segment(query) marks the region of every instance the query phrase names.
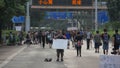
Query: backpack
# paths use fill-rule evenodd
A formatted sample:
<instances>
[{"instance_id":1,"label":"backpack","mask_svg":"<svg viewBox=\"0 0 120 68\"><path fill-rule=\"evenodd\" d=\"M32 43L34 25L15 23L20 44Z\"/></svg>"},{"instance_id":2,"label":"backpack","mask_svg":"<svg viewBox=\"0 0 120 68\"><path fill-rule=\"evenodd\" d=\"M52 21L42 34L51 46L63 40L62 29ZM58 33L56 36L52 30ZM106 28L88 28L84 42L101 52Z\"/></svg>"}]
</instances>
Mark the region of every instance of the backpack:
<instances>
[{"instance_id":1,"label":"backpack","mask_svg":"<svg viewBox=\"0 0 120 68\"><path fill-rule=\"evenodd\" d=\"M120 34L116 34L115 36L116 40L115 38L116 43L120 45Z\"/></svg>"},{"instance_id":2,"label":"backpack","mask_svg":"<svg viewBox=\"0 0 120 68\"><path fill-rule=\"evenodd\" d=\"M109 42L109 38L108 34L104 34L103 37L103 41L104 43L108 43Z\"/></svg>"},{"instance_id":3,"label":"backpack","mask_svg":"<svg viewBox=\"0 0 120 68\"><path fill-rule=\"evenodd\" d=\"M100 35L95 35L94 37L94 41L98 43L100 42Z\"/></svg>"}]
</instances>

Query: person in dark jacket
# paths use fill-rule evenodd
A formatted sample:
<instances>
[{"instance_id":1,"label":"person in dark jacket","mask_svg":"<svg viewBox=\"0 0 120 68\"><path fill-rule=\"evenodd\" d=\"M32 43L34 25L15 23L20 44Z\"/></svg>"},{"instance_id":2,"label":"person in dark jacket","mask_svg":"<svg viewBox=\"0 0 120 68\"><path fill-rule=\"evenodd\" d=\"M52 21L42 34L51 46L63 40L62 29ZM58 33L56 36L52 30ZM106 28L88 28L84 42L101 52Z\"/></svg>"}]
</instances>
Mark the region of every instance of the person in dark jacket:
<instances>
[{"instance_id":1,"label":"person in dark jacket","mask_svg":"<svg viewBox=\"0 0 120 68\"><path fill-rule=\"evenodd\" d=\"M57 55L57 60L55 61L59 61L60 56L61 54L61 61L65 61L63 59L64 53L64 49L56 49ZM66 39L66 38L65 34L61 31L59 31L57 35L57 36L54 37L57 39Z\"/></svg>"},{"instance_id":2,"label":"person in dark jacket","mask_svg":"<svg viewBox=\"0 0 120 68\"><path fill-rule=\"evenodd\" d=\"M96 34L94 36L94 41L95 49L95 53L99 53L99 47L102 45L101 40L101 34L100 36L99 31L96 31Z\"/></svg>"},{"instance_id":3,"label":"person in dark jacket","mask_svg":"<svg viewBox=\"0 0 120 68\"><path fill-rule=\"evenodd\" d=\"M120 35L118 31L118 29L116 29L115 32L115 34L113 34L112 39L112 45L114 46L113 51L114 52L110 52L115 55L116 54L120 55L120 50L119 52L120 44Z\"/></svg>"},{"instance_id":4,"label":"person in dark jacket","mask_svg":"<svg viewBox=\"0 0 120 68\"><path fill-rule=\"evenodd\" d=\"M107 32L107 29L104 29L104 32L101 37L102 37L103 47L103 53L106 55L108 55L109 46L110 36Z\"/></svg>"},{"instance_id":5,"label":"person in dark jacket","mask_svg":"<svg viewBox=\"0 0 120 68\"><path fill-rule=\"evenodd\" d=\"M42 33L42 38L41 36L42 41L42 45L44 49L45 47L45 40L46 36L44 30Z\"/></svg>"},{"instance_id":6,"label":"person in dark jacket","mask_svg":"<svg viewBox=\"0 0 120 68\"><path fill-rule=\"evenodd\" d=\"M83 43L83 35L82 35L78 32L75 38L75 40L77 43L75 45L77 52L77 56L80 56L81 58L81 50Z\"/></svg>"},{"instance_id":7,"label":"person in dark jacket","mask_svg":"<svg viewBox=\"0 0 120 68\"><path fill-rule=\"evenodd\" d=\"M42 35L42 31L39 31L38 34L38 38L40 45L41 43Z\"/></svg>"}]
</instances>

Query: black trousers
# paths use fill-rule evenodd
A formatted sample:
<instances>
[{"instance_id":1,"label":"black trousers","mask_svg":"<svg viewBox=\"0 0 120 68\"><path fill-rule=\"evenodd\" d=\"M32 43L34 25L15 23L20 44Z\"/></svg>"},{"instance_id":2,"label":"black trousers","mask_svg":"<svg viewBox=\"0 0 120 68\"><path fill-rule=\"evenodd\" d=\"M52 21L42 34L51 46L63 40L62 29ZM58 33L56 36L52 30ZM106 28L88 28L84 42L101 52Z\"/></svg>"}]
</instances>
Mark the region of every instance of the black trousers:
<instances>
[{"instance_id":1,"label":"black trousers","mask_svg":"<svg viewBox=\"0 0 120 68\"><path fill-rule=\"evenodd\" d=\"M42 45L44 49L45 46L45 41L42 41Z\"/></svg>"},{"instance_id":2,"label":"black trousers","mask_svg":"<svg viewBox=\"0 0 120 68\"><path fill-rule=\"evenodd\" d=\"M41 37L37 38L39 39L39 43L41 44Z\"/></svg>"},{"instance_id":3,"label":"black trousers","mask_svg":"<svg viewBox=\"0 0 120 68\"><path fill-rule=\"evenodd\" d=\"M89 49L90 45L90 39L87 39L87 49Z\"/></svg>"},{"instance_id":4,"label":"black trousers","mask_svg":"<svg viewBox=\"0 0 120 68\"><path fill-rule=\"evenodd\" d=\"M76 47L77 52L77 56L79 56L80 55L81 57L81 46L78 47Z\"/></svg>"},{"instance_id":5,"label":"black trousers","mask_svg":"<svg viewBox=\"0 0 120 68\"><path fill-rule=\"evenodd\" d=\"M61 54L61 59L63 59L64 53L64 49L59 49L55 50L57 51L57 58L58 60Z\"/></svg>"}]
</instances>

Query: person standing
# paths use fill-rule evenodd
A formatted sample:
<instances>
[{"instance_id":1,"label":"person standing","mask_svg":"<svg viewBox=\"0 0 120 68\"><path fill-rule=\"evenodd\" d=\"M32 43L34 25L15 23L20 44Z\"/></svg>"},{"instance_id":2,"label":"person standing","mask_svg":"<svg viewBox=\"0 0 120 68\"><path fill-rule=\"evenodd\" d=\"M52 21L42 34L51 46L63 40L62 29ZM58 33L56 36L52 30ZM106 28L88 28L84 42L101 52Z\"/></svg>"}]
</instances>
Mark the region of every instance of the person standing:
<instances>
[{"instance_id":1,"label":"person standing","mask_svg":"<svg viewBox=\"0 0 120 68\"><path fill-rule=\"evenodd\" d=\"M19 44L22 45L23 36L23 32L21 31L20 31L18 36L19 38Z\"/></svg>"},{"instance_id":2,"label":"person standing","mask_svg":"<svg viewBox=\"0 0 120 68\"><path fill-rule=\"evenodd\" d=\"M38 33L38 38L40 45L41 43L42 35L42 31L40 30Z\"/></svg>"},{"instance_id":3,"label":"person standing","mask_svg":"<svg viewBox=\"0 0 120 68\"><path fill-rule=\"evenodd\" d=\"M47 35L47 36L49 47L50 49L52 47L53 39L53 34L51 30Z\"/></svg>"},{"instance_id":4,"label":"person standing","mask_svg":"<svg viewBox=\"0 0 120 68\"><path fill-rule=\"evenodd\" d=\"M67 47L69 50L70 46L71 36L69 31L66 32L66 37L68 40L68 47Z\"/></svg>"},{"instance_id":5,"label":"person standing","mask_svg":"<svg viewBox=\"0 0 120 68\"><path fill-rule=\"evenodd\" d=\"M89 30L88 28L86 35L87 43L87 50L91 49L90 48L90 42L92 38L92 34Z\"/></svg>"},{"instance_id":6,"label":"person standing","mask_svg":"<svg viewBox=\"0 0 120 68\"><path fill-rule=\"evenodd\" d=\"M11 31L8 38L9 40L9 45L14 45L15 43L15 36Z\"/></svg>"},{"instance_id":7,"label":"person standing","mask_svg":"<svg viewBox=\"0 0 120 68\"><path fill-rule=\"evenodd\" d=\"M107 32L107 29L104 29L104 33L102 35L103 47L103 53L106 55L108 55L109 43L110 36Z\"/></svg>"},{"instance_id":8,"label":"person standing","mask_svg":"<svg viewBox=\"0 0 120 68\"><path fill-rule=\"evenodd\" d=\"M44 30L42 33L42 43L43 49L45 46L45 40L46 36Z\"/></svg>"},{"instance_id":9,"label":"person standing","mask_svg":"<svg viewBox=\"0 0 120 68\"><path fill-rule=\"evenodd\" d=\"M120 54L119 50L120 44L120 33L119 35L118 30L115 30L115 34L113 34L112 38L113 36L112 40L112 44L114 47L114 52L113 50L114 54Z\"/></svg>"},{"instance_id":10,"label":"person standing","mask_svg":"<svg viewBox=\"0 0 120 68\"><path fill-rule=\"evenodd\" d=\"M61 61L65 61L63 59L64 53L64 49L56 49L57 55L57 60L55 61L59 61L61 55ZM65 33L64 33L61 31L59 31L57 35L56 34L55 39L66 39Z\"/></svg>"},{"instance_id":11,"label":"person standing","mask_svg":"<svg viewBox=\"0 0 120 68\"><path fill-rule=\"evenodd\" d=\"M96 34L94 36L94 41L95 49L95 53L99 53L99 46L102 45L101 41L101 37L98 30L97 32L96 30Z\"/></svg>"},{"instance_id":12,"label":"person standing","mask_svg":"<svg viewBox=\"0 0 120 68\"><path fill-rule=\"evenodd\" d=\"M83 35L82 35L78 32L75 38L75 40L77 43L75 45L77 52L77 56L80 56L81 58L81 50L83 43Z\"/></svg>"},{"instance_id":13,"label":"person standing","mask_svg":"<svg viewBox=\"0 0 120 68\"><path fill-rule=\"evenodd\" d=\"M29 47L31 43L31 36L29 31L26 36L26 43Z\"/></svg>"}]
</instances>

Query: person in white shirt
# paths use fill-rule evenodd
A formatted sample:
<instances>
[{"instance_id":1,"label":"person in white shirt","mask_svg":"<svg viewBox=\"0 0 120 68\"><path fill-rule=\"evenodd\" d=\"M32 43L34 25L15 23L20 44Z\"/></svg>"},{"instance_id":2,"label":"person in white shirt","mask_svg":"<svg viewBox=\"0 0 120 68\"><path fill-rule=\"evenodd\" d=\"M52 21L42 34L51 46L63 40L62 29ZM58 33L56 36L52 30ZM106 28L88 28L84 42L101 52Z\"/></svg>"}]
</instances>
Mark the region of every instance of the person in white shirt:
<instances>
[{"instance_id":1,"label":"person in white shirt","mask_svg":"<svg viewBox=\"0 0 120 68\"><path fill-rule=\"evenodd\" d=\"M90 48L90 41L92 37L92 34L89 30L89 28L86 33L86 37L87 43L87 48L85 49L89 50Z\"/></svg>"}]
</instances>

